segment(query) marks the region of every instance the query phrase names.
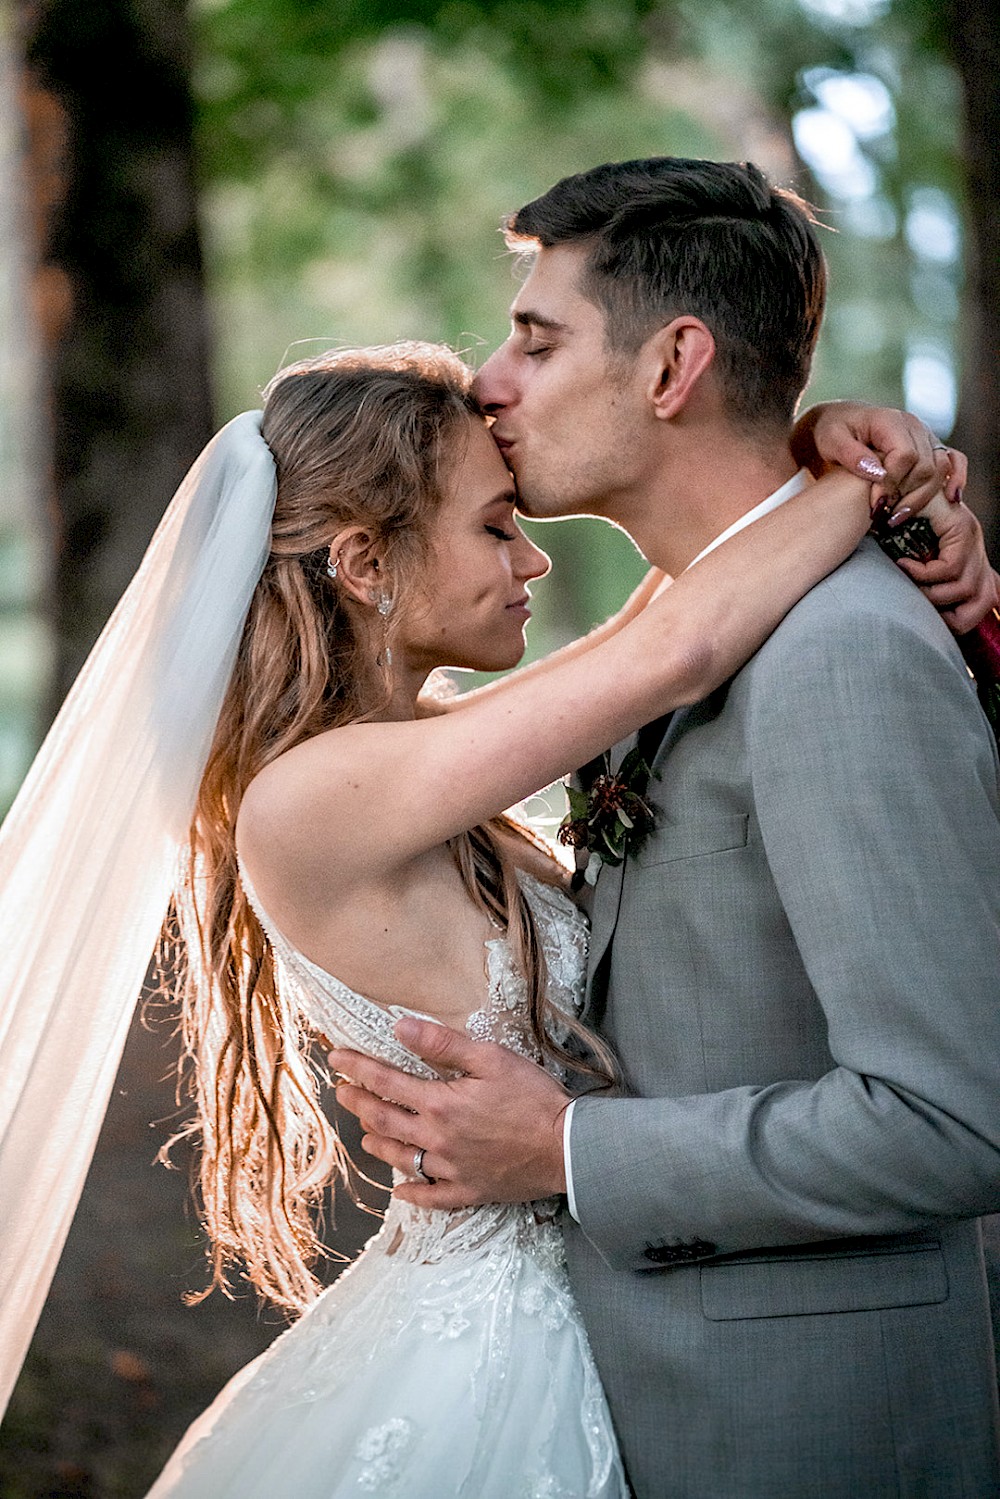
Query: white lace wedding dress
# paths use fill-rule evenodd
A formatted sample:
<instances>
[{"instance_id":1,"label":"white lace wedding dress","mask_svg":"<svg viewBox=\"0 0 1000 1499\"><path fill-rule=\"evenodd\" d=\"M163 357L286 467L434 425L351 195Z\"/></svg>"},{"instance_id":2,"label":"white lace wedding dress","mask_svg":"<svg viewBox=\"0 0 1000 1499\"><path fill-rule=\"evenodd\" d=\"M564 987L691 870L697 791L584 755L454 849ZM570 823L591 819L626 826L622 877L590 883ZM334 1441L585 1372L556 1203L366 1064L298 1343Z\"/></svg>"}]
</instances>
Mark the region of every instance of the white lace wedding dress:
<instances>
[{"instance_id":1,"label":"white lace wedding dress","mask_svg":"<svg viewBox=\"0 0 1000 1499\"><path fill-rule=\"evenodd\" d=\"M360 1256L264 1354L240 1371L187 1433L147 1499L336 1499L371 1494L390 1499L625 1499L628 1493L603 1392L567 1281L554 1202L430 1212L392 1199L381 1229ZM431 1071L395 1039L392 1026L404 1008L386 1009L355 993L290 946L268 921L244 876L244 886L274 946L281 983L293 986L308 1022L329 1039L425 1076ZM561 892L524 875L522 882L545 954L552 1000L564 1011L580 1003L586 954L584 919ZM526 1018L526 989L503 936L487 943L488 1003L466 1023L470 1033L535 1057Z\"/></svg>"}]
</instances>

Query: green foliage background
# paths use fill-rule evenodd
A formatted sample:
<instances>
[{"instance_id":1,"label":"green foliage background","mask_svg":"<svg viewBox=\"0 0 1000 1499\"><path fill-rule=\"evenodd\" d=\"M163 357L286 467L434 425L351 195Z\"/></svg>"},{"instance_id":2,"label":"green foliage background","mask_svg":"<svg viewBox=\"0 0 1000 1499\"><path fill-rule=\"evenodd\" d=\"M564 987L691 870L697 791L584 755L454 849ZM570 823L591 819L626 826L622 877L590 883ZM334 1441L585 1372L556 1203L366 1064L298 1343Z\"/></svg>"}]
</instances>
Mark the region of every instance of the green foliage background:
<instances>
[{"instance_id":1,"label":"green foliage background","mask_svg":"<svg viewBox=\"0 0 1000 1499\"><path fill-rule=\"evenodd\" d=\"M515 272L497 231L500 218L560 177L603 160L663 153L756 160L821 205L833 275L831 311L811 389L814 398L853 394L901 405L905 349L924 333L953 356L957 342L958 271L952 266L923 288L904 230L912 193L931 186L952 203L959 192L958 90L933 10L924 0L787 0L634 0L630 3L506 0L477 4L327 4L306 0L201 0L195 11L199 165L215 328L220 417L248 404L283 360L337 343L378 342L404 337L443 338L476 362L504 337ZM793 151L791 125L795 113L816 103L814 88L823 73L874 78L890 96L890 129L858 144L877 186L865 205L825 193ZM547 528L541 540L557 561L554 576L542 589L533 649L541 649L607 614L641 570L631 544L595 521Z\"/></svg>"}]
</instances>

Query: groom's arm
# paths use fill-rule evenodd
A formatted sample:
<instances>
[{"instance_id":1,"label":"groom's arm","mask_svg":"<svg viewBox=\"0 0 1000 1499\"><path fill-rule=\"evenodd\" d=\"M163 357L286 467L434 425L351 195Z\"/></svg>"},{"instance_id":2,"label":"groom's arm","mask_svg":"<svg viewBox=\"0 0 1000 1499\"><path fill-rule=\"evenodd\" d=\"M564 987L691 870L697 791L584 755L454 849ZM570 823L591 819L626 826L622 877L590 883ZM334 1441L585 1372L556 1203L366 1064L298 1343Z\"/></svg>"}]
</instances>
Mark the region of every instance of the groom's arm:
<instances>
[{"instance_id":1,"label":"groom's arm","mask_svg":"<svg viewBox=\"0 0 1000 1499\"><path fill-rule=\"evenodd\" d=\"M996 750L963 670L926 620L902 610L858 609L838 574L808 597L749 668L747 723L756 811L769 865L803 963L825 1014L834 1068L824 1076L677 1099L580 1100L574 1111L571 1138L575 1195L583 1229L610 1263L623 1268L648 1266L649 1243L735 1251L831 1237L888 1233L1000 1209L1000 806Z\"/></svg>"}]
</instances>

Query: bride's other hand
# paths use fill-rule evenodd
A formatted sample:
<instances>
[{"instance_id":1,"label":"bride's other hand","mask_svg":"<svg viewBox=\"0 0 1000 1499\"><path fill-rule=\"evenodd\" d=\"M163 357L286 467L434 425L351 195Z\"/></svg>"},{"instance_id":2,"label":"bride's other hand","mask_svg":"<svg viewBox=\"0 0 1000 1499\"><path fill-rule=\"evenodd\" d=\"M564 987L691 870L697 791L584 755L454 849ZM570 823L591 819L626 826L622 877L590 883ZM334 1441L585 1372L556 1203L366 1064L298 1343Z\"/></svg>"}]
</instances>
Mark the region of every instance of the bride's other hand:
<instances>
[{"instance_id":1,"label":"bride's other hand","mask_svg":"<svg viewBox=\"0 0 1000 1499\"><path fill-rule=\"evenodd\" d=\"M955 634L963 634L975 627L1000 601L999 581L985 550L982 529L976 517L964 504L950 504L939 493L926 508L925 514L938 536L939 556L928 563L903 558L897 563L920 588Z\"/></svg>"},{"instance_id":2,"label":"bride's other hand","mask_svg":"<svg viewBox=\"0 0 1000 1499\"><path fill-rule=\"evenodd\" d=\"M845 401L820 403L804 412L795 425L791 445L794 459L817 475L836 464L876 482L875 500L883 493L895 500L897 513L904 506L910 514L923 510L940 490L952 504L961 501L967 479L967 458L961 451L943 446L923 422L908 412Z\"/></svg>"},{"instance_id":3,"label":"bride's other hand","mask_svg":"<svg viewBox=\"0 0 1000 1499\"><path fill-rule=\"evenodd\" d=\"M938 535L939 557L932 562L901 561L898 565L916 582L955 634L967 633L998 603L997 577L989 562L979 521L962 502L968 474L967 455L942 443L919 419L906 412L850 402L833 402L816 405L802 415L793 432L792 451L797 461L819 474L834 464L873 478L872 459L883 468L886 476L872 487L873 503L885 495L894 501L893 518L900 522L922 511Z\"/></svg>"}]
</instances>

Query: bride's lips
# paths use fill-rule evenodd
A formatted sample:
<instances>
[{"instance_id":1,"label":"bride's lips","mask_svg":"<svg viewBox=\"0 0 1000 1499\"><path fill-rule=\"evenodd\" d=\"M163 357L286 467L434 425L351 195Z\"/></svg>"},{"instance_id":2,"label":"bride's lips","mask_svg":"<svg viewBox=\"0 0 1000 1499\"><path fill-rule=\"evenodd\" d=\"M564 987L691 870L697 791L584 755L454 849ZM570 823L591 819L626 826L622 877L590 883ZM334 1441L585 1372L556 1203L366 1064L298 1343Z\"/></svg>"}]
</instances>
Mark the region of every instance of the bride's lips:
<instances>
[{"instance_id":1,"label":"bride's lips","mask_svg":"<svg viewBox=\"0 0 1000 1499\"><path fill-rule=\"evenodd\" d=\"M507 453L514 445L513 440L498 435L495 430L490 433L496 445L502 453Z\"/></svg>"}]
</instances>

